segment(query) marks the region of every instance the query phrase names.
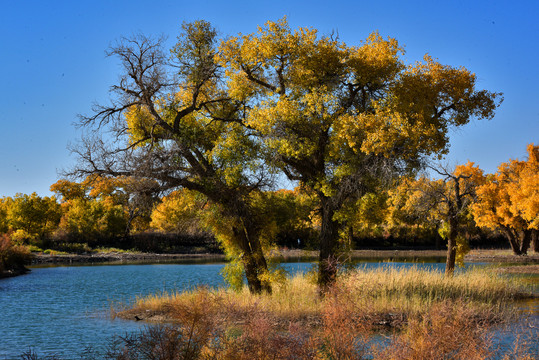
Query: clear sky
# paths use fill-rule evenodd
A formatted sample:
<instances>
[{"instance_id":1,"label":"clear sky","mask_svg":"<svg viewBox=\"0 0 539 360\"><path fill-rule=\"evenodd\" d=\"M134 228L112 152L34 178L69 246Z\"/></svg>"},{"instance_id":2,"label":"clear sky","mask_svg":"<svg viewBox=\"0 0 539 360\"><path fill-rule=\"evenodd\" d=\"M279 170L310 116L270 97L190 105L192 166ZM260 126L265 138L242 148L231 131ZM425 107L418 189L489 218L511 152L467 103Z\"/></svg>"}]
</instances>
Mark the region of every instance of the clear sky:
<instances>
[{"instance_id":1,"label":"clear sky","mask_svg":"<svg viewBox=\"0 0 539 360\"><path fill-rule=\"evenodd\" d=\"M156 0L152 1L130 0L57 1L1 0L0 5L0 130L0 197L35 192L43 196L50 195L49 186L58 179L58 170L69 167L75 163L66 146L77 141L81 133L72 125L78 113L89 114L92 102L107 102L109 88L117 79L119 68L116 59L104 57L106 48L122 36L140 32L150 35L167 34L169 45L174 44L181 22L202 19L210 21L224 36L251 32L268 20L277 20L286 15L291 27L314 27L324 34L334 31L348 44L357 44L374 30L397 39L406 49L405 59L409 62L419 61L426 52L448 65L466 67L478 76L478 87L495 92L503 92L505 100L492 121L475 121L451 134L451 150L447 160L452 165L472 160L487 172L494 172L498 164L511 158L525 158L526 144L539 142L539 0L513 1L434 0L422 1L338 1L280 1Z\"/></svg>"}]
</instances>

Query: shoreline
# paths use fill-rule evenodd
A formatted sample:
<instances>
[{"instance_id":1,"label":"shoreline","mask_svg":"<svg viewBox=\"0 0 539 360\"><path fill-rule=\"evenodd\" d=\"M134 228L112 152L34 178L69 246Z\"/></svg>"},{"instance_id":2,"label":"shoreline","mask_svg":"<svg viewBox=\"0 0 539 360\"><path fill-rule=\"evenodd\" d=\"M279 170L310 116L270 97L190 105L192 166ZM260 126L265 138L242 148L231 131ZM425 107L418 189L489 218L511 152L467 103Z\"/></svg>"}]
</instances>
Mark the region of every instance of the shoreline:
<instances>
[{"instance_id":1,"label":"shoreline","mask_svg":"<svg viewBox=\"0 0 539 360\"><path fill-rule=\"evenodd\" d=\"M56 265L107 263L153 262L170 261L226 261L224 254L208 253L196 253L170 254L148 253L112 252L108 253L82 254L53 255L47 254L34 254L31 266L58 264ZM388 259L411 258L443 258L447 255L445 250L353 250L346 255L346 259ZM513 255L508 250L473 250L464 257L466 262L478 262L528 264L539 264L539 254L535 253L521 256ZM294 249L280 249L279 251L270 255L281 261L312 261L318 259L318 251Z\"/></svg>"},{"instance_id":2,"label":"shoreline","mask_svg":"<svg viewBox=\"0 0 539 360\"><path fill-rule=\"evenodd\" d=\"M225 256L221 254L204 253L196 254L169 254L147 253L120 253L113 252L109 253L83 254L52 255L46 254L35 254L30 266L55 264L59 265L82 264L113 263L149 262L153 262L183 260L187 261L191 260L196 261L225 261Z\"/></svg>"}]
</instances>

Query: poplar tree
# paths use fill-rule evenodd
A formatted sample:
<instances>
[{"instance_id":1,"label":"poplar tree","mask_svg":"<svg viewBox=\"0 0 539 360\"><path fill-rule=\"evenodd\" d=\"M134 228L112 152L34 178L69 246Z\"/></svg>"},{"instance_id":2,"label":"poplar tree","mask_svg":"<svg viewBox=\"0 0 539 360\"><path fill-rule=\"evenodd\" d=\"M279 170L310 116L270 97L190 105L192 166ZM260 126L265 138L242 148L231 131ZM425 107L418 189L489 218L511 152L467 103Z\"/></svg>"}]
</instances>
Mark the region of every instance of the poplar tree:
<instances>
[{"instance_id":1,"label":"poplar tree","mask_svg":"<svg viewBox=\"0 0 539 360\"><path fill-rule=\"evenodd\" d=\"M322 220L320 238L319 284L323 290L333 283L336 273L335 263L338 255L340 224L335 217L347 202L390 183L391 179L403 172L419 167L425 157L446 154L449 146L448 129L466 125L472 118L491 119L501 95L476 88L476 76L464 68L443 65L427 54L421 62L407 64L402 60L403 49L395 39L383 37L375 31L358 45L347 45L335 35L320 36L314 28L301 28L292 31L285 18L276 22L268 22L255 33L230 37L222 43L218 59L226 70L229 96L246 104L248 110L241 121L247 128L255 130L262 140L274 165L278 167L292 180L298 181L318 197Z\"/></svg>"}]
</instances>

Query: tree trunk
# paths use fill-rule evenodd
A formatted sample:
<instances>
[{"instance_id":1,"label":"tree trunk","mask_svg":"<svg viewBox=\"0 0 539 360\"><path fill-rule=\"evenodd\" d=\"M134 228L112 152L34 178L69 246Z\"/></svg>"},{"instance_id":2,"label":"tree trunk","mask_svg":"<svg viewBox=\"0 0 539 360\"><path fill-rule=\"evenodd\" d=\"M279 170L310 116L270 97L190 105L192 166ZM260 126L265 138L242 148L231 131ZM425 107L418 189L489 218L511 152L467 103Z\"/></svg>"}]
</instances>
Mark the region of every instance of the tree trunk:
<instances>
[{"instance_id":1,"label":"tree trunk","mask_svg":"<svg viewBox=\"0 0 539 360\"><path fill-rule=\"evenodd\" d=\"M261 291L271 294L272 290L270 281L268 280L261 279L261 275L262 275L268 272L268 268L258 234L258 232L255 228L250 221L245 221L244 224L246 237L252 251L253 256L256 266L257 277L260 283L261 287Z\"/></svg>"},{"instance_id":2,"label":"tree trunk","mask_svg":"<svg viewBox=\"0 0 539 360\"><path fill-rule=\"evenodd\" d=\"M539 230L532 229L532 246L535 253L539 253Z\"/></svg>"},{"instance_id":3,"label":"tree trunk","mask_svg":"<svg viewBox=\"0 0 539 360\"><path fill-rule=\"evenodd\" d=\"M445 274L450 277L453 276L455 266L457 245L456 241L458 234L458 223L456 217L452 216L449 220L449 225L450 229L449 229L447 249Z\"/></svg>"},{"instance_id":4,"label":"tree trunk","mask_svg":"<svg viewBox=\"0 0 539 360\"><path fill-rule=\"evenodd\" d=\"M521 238L522 238L520 250L521 255L526 255L531 243L532 231L533 230L523 230Z\"/></svg>"},{"instance_id":5,"label":"tree trunk","mask_svg":"<svg viewBox=\"0 0 539 360\"><path fill-rule=\"evenodd\" d=\"M258 277L258 273L257 268L256 261L254 257L251 253L247 253L243 252L242 260L249 290L253 294L258 294L262 293L262 285L260 280Z\"/></svg>"},{"instance_id":6,"label":"tree trunk","mask_svg":"<svg viewBox=\"0 0 539 360\"><path fill-rule=\"evenodd\" d=\"M260 278L260 274L264 271L267 271L267 266L263 269L260 268L260 255L255 253L259 251L252 247L247 236L245 227L241 226L242 227L234 227L233 231L242 252L241 260L243 265L248 286L250 292L254 294L259 294L263 291L271 291L271 287L267 284L263 284ZM265 266L265 259L264 264Z\"/></svg>"},{"instance_id":7,"label":"tree trunk","mask_svg":"<svg viewBox=\"0 0 539 360\"><path fill-rule=\"evenodd\" d=\"M354 235L353 226L351 225L349 225L348 230L348 240L347 238L348 244L348 250L350 250L350 252L353 248L353 239Z\"/></svg>"},{"instance_id":8,"label":"tree trunk","mask_svg":"<svg viewBox=\"0 0 539 360\"><path fill-rule=\"evenodd\" d=\"M503 230L507 237L509 241L512 250L515 255L521 255L521 250L520 248L518 239L512 231L508 228L504 228Z\"/></svg>"},{"instance_id":9,"label":"tree trunk","mask_svg":"<svg viewBox=\"0 0 539 360\"><path fill-rule=\"evenodd\" d=\"M331 200L326 197L321 197L322 213L322 224L320 234L320 248L319 265L318 284L322 295L326 293L335 281L337 272L337 251L338 229L338 224L333 218L335 211L331 205Z\"/></svg>"}]
</instances>

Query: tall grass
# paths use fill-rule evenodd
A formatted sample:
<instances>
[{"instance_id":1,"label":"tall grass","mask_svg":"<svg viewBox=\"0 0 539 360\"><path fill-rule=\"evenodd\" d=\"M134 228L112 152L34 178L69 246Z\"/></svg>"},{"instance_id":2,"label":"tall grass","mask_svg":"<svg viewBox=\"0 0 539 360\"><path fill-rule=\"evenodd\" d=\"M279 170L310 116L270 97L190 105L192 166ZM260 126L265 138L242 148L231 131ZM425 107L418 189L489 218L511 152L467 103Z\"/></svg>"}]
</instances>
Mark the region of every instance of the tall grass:
<instances>
[{"instance_id":1,"label":"tall grass","mask_svg":"<svg viewBox=\"0 0 539 360\"><path fill-rule=\"evenodd\" d=\"M434 305L444 301L460 301L475 310L478 316L488 316L492 320L503 315L512 301L517 298L529 295L526 289L514 281L486 270L475 269L448 277L438 271L414 268L396 269L389 266L375 269L360 268L342 274L328 296L324 299L320 298L317 288L309 274L299 274L276 286L272 295L251 295L246 288L239 293L226 289L204 290L223 310L233 314L245 313L255 308L281 321L310 321L315 323L320 321L324 309L329 302L338 300L341 306L347 307L348 311L364 316L371 316L375 320L385 314L398 314L403 317L425 313ZM131 311L124 314L143 313L159 314L174 319L171 309L182 304L189 303L201 290L182 292L164 293L137 299Z\"/></svg>"}]
</instances>

